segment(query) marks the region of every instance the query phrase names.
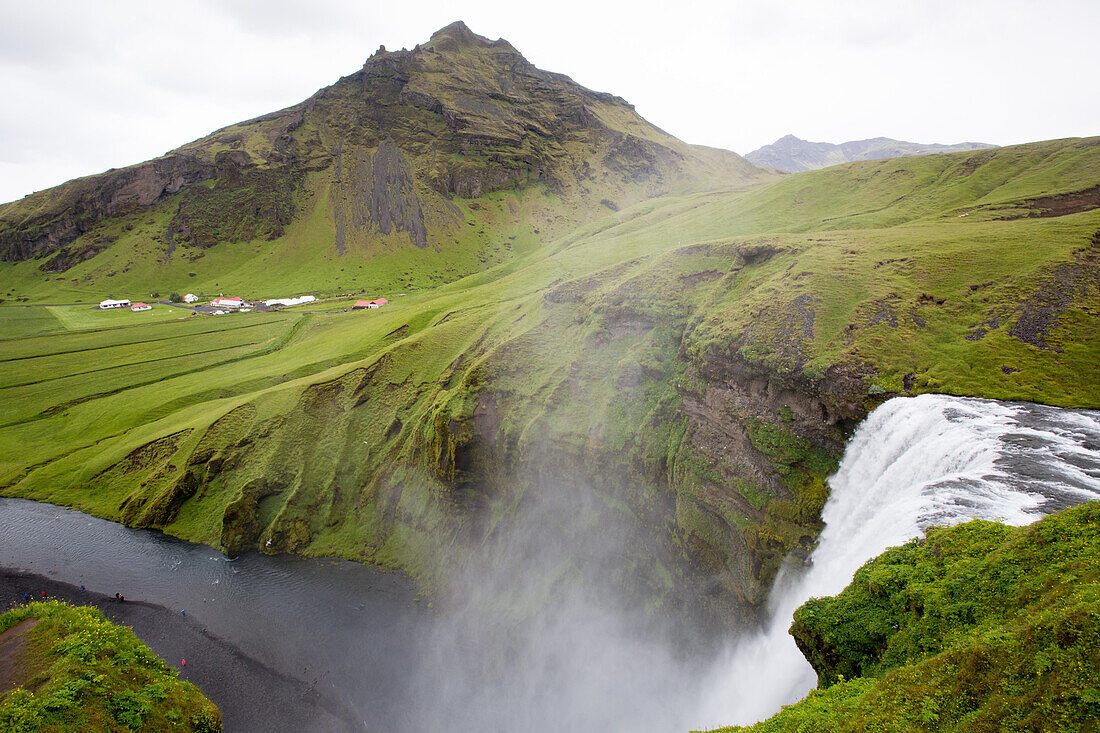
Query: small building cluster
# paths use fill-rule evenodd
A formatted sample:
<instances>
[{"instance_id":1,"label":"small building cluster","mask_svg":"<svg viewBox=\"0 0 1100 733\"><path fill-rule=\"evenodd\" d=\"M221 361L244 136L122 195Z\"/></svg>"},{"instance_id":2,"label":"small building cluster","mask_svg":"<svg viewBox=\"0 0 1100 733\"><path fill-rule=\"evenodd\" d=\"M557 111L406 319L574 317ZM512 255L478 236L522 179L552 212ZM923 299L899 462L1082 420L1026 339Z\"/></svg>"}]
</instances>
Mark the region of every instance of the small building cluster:
<instances>
[{"instance_id":1,"label":"small building cluster","mask_svg":"<svg viewBox=\"0 0 1100 733\"><path fill-rule=\"evenodd\" d=\"M136 312L152 310L152 306L148 304L141 302L132 303L129 299L106 299L99 303L98 308L102 310L113 309L118 309L129 308L131 311Z\"/></svg>"},{"instance_id":2,"label":"small building cluster","mask_svg":"<svg viewBox=\"0 0 1100 733\"><path fill-rule=\"evenodd\" d=\"M198 305L195 313L206 313L212 315L223 315L230 312L250 312L254 306L239 296L220 296L213 299L206 306ZM152 310L153 306L142 302L132 302L128 299L107 299L100 302L98 309L116 309L129 308L134 312ZM266 307L281 307L298 305L316 301L317 297L310 294L291 298L278 298L265 300L255 306L262 310ZM352 309L377 309L391 302L385 298L377 298L372 300L359 300L354 303ZM193 304L201 299L191 292L182 297L184 303Z\"/></svg>"}]
</instances>

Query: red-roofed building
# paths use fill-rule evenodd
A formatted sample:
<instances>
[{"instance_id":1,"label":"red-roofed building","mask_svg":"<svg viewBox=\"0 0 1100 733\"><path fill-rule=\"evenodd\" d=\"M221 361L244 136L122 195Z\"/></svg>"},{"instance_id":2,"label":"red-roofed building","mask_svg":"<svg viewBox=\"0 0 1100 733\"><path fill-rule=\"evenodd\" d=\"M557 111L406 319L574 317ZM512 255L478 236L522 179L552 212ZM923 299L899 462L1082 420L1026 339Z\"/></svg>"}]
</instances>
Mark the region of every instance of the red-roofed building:
<instances>
[{"instance_id":1,"label":"red-roofed building","mask_svg":"<svg viewBox=\"0 0 1100 733\"><path fill-rule=\"evenodd\" d=\"M131 311L142 311L151 310L152 306L148 304L140 302L135 302L130 307Z\"/></svg>"},{"instance_id":2,"label":"red-roofed building","mask_svg":"<svg viewBox=\"0 0 1100 733\"><path fill-rule=\"evenodd\" d=\"M367 308L371 307L371 302L373 301L357 300L353 306L353 309L360 309Z\"/></svg>"},{"instance_id":3,"label":"red-roofed building","mask_svg":"<svg viewBox=\"0 0 1100 733\"><path fill-rule=\"evenodd\" d=\"M245 303L242 298L235 296L230 297L220 297L211 301L210 306L217 308L232 308L234 309L242 307Z\"/></svg>"},{"instance_id":4,"label":"red-roofed building","mask_svg":"<svg viewBox=\"0 0 1100 733\"><path fill-rule=\"evenodd\" d=\"M384 298L379 298L369 302L367 307L372 308L379 308L384 305L386 305L389 301Z\"/></svg>"}]
</instances>

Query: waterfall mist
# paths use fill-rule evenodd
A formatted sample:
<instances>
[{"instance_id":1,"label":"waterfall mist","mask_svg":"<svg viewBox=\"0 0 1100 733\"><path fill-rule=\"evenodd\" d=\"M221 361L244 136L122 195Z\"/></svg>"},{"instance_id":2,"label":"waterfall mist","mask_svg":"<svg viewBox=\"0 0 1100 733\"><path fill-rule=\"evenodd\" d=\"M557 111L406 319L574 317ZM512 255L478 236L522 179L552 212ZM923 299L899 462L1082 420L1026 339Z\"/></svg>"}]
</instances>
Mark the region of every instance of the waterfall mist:
<instances>
[{"instance_id":1,"label":"waterfall mist","mask_svg":"<svg viewBox=\"0 0 1100 733\"><path fill-rule=\"evenodd\" d=\"M450 578L438 617L423 642L419 663L420 677L409 695L407 730L519 731L601 730L663 731L687 729L691 722L692 686L702 647L688 640L692 634L660 613L649 613L628 576L633 554L647 551L629 511L583 483L546 478L527 496L461 572Z\"/></svg>"},{"instance_id":2,"label":"waterfall mist","mask_svg":"<svg viewBox=\"0 0 1100 733\"><path fill-rule=\"evenodd\" d=\"M841 592L860 565L888 548L921 534L925 527L983 517L1021 526L1057 509L1100 497L1100 413L934 395L893 399L876 409L857 430L831 483L831 495L823 513L825 529L807 567L788 566L779 575L769 601L769 620L761 630L738 639L709 644L671 623L667 614L649 613L627 582L630 556L651 552L630 513L582 483L547 480L531 491L463 570L452 578L435 623L423 642L417 681L409 691L407 730L579 730L682 731L761 720L806 694L817 679L787 633L794 610L809 597Z\"/></svg>"}]
</instances>

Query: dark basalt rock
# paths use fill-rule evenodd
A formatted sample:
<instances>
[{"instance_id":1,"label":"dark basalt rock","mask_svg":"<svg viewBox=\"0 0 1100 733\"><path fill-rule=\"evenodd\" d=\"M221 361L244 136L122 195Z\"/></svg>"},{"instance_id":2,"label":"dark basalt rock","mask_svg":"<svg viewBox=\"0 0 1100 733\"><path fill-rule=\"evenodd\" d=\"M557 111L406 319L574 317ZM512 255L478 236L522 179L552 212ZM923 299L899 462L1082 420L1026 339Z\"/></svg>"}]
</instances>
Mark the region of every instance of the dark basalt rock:
<instances>
[{"instance_id":1,"label":"dark basalt rock","mask_svg":"<svg viewBox=\"0 0 1100 733\"><path fill-rule=\"evenodd\" d=\"M393 140L389 138L379 146L372 160L370 210L372 219L383 234L388 234L393 230L409 232L410 240L418 247L423 249L427 244L427 235L422 208L416 193L409 164Z\"/></svg>"}]
</instances>

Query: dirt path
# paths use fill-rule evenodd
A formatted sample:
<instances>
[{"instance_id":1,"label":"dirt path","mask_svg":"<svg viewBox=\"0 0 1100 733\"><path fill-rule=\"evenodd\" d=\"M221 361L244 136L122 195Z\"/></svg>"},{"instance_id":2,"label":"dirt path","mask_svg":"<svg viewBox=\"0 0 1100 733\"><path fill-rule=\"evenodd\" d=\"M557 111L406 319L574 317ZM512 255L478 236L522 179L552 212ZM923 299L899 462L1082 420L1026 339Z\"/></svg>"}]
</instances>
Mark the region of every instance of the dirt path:
<instances>
[{"instance_id":1,"label":"dirt path","mask_svg":"<svg viewBox=\"0 0 1100 733\"><path fill-rule=\"evenodd\" d=\"M115 598L92 592L42 576L0 568L0 613L23 603L25 592L31 599L55 598L77 605L90 605L100 608L110 620L129 627L159 656L181 671L180 677L193 683L220 708L226 733L285 731L321 733L366 730L343 706L321 696L312 685L284 675L246 655L234 646L207 633L199 624L165 608L142 602L117 602ZM0 690L4 689L4 656L6 633L0 640Z\"/></svg>"},{"instance_id":2,"label":"dirt path","mask_svg":"<svg viewBox=\"0 0 1100 733\"><path fill-rule=\"evenodd\" d=\"M38 619L25 619L0 634L0 693L16 688L24 684L29 677L27 668L19 661L28 641L25 634L36 625Z\"/></svg>"}]
</instances>

